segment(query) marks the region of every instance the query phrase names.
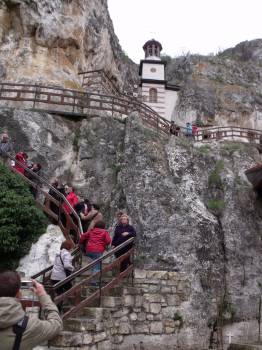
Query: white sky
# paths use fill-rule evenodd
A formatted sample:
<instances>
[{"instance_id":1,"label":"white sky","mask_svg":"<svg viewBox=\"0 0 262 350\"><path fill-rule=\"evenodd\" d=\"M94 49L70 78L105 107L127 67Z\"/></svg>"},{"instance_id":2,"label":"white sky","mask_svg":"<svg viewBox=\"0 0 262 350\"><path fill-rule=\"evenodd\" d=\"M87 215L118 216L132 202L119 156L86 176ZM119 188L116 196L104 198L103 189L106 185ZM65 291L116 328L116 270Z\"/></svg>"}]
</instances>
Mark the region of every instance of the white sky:
<instances>
[{"instance_id":1,"label":"white sky","mask_svg":"<svg viewBox=\"0 0 262 350\"><path fill-rule=\"evenodd\" d=\"M148 40L153 38L161 42L163 49L162 53L170 54L173 57L187 52L204 54L215 53L219 50L232 47L242 41L262 38L262 0L108 0L109 11L114 24L115 32L119 39L122 47L129 57L137 63L144 57L144 53L142 49L143 44Z\"/></svg>"}]
</instances>

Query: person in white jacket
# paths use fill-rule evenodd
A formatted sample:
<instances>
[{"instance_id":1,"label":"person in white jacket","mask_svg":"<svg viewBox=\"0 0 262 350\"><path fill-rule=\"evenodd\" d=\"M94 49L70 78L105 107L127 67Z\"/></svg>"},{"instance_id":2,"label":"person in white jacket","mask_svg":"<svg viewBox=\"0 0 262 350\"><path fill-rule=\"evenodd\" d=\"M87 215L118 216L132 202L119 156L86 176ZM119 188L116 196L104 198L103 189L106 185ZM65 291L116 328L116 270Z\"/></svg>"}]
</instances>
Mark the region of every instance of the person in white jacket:
<instances>
[{"instance_id":1,"label":"person in white jacket","mask_svg":"<svg viewBox=\"0 0 262 350\"><path fill-rule=\"evenodd\" d=\"M63 280L74 271L74 268L72 264L72 260L73 258L70 252L73 246L72 242L68 240L67 240L62 243L60 248L60 252L56 255L53 268L51 275L51 280L53 285ZM69 282L56 290L57 295L59 295L71 288L71 282Z\"/></svg>"}]
</instances>

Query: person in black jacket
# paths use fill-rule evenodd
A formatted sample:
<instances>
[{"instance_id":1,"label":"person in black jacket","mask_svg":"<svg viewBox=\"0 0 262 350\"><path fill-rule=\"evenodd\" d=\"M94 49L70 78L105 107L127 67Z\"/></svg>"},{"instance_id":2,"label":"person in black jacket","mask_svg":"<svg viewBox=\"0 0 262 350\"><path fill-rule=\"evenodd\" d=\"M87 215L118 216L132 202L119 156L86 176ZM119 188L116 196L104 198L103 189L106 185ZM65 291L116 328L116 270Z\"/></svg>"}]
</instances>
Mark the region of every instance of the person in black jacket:
<instances>
[{"instance_id":1,"label":"person in black jacket","mask_svg":"<svg viewBox=\"0 0 262 350\"><path fill-rule=\"evenodd\" d=\"M87 216L90 211L91 211L92 207L91 203L88 199L84 199L84 201L82 201L77 204L76 204L75 208L74 208L79 217L80 217L83 230L84 234L88 229L88 227L90 223L91 222L87 220L83 220L81 217L81 214L85 216ZM75 222L76 224L78 223L76 222Z\"/></svg>"},{"instance_id":2,"label":"person in black jacket","mask_svg":"<svg viewBox=\"0 0 262 350\"><path fill-rule=\"evenodd\" d=\"M129 239L133 237L136 237L136 232L133 226L129 225L129 219L127 215L123 214L120 219L120 223L115 227L114 236L113 238L111 247L114 248L120 245ZM133 244L131 243L114 254L117 258L129 251L132 248ZM130 264L131 264L130 257L131 256L128 257L122 261L120 269L121 272L125 271Z\"/></svg>"}]
</instances>

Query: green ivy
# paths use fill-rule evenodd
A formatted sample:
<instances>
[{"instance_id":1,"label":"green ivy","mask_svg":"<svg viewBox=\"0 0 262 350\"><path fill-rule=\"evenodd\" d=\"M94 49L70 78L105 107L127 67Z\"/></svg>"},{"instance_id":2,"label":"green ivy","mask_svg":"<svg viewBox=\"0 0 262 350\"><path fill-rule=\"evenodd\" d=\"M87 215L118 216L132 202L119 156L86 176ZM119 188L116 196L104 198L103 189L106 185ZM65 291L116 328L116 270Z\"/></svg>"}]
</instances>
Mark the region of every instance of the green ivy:
<instances>
[{"instance_id":1,"label":"green ivy","mask_svg":"<svg viewBox=\"0 0 262 350\"><path fill-rule=\"evenodd\" d=\"M17 266L18 260L28 252L32 243L46 230L47 221L43 213L36 207L28 186L19 176L12 173L0 164L0 268L14 268Z\"/></svg>"}]
</instances>

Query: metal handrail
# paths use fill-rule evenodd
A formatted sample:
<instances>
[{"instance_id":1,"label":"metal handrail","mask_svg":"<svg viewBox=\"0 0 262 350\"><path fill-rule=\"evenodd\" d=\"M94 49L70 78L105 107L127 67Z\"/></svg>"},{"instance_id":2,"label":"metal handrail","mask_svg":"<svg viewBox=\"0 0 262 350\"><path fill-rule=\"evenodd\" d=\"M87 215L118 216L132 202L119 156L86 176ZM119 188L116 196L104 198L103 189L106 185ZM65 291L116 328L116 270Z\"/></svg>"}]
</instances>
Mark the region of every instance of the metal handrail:
<instances>
[{"instance_id":1,"label":"metal handrail","mask_svg":"<svg viewBox=\"0 0 262 350\"><path fill-rule=\"evenodd\" d=\"M35 279L41 276L46 274L48 272L52 270L54 265L53 264L35 274L30 277L33 279ZM71 254L72 256L76 256L77 257L80 253L81 255L81 251L79 246L78 246L72 250Z\"/></svg>"},{"instance_id":2,"label":"metal handrail","mask_svg":"<svg viewBox=\"0 0 262 350\"><path fill-rule=\"evenodd\" d=\"M107 253L101 257L93 261L77 271L73 273L65 279L57 283L50 287L50 289L56 290L58 288L78 277L88 270L93 266L101 262L117 252L123 248L134 242L135 238L133 237L115 248L111 250Z\"/></svg>"}]
</instances>

